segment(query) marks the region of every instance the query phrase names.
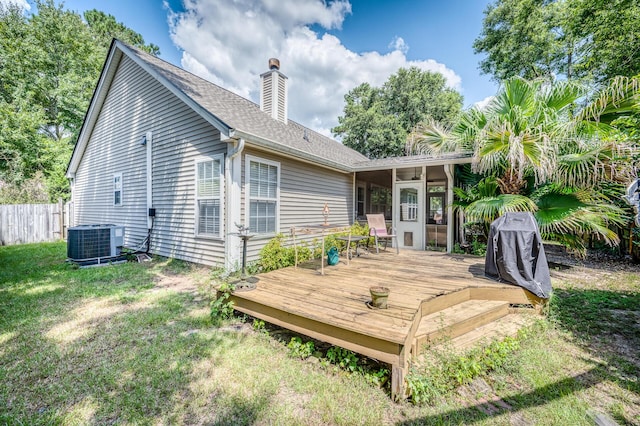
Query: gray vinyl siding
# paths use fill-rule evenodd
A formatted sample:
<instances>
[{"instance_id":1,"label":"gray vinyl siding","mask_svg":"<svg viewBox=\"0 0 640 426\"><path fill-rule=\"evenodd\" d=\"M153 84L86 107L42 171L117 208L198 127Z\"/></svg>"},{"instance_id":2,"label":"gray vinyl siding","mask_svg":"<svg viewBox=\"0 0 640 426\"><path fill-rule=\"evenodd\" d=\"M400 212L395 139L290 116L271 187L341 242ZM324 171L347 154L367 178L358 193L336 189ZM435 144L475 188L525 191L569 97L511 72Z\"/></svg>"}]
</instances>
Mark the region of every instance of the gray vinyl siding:
<instances>
[{"instance_id":1,"label":"gray vinyl siding","mask_svg":"<svg viewBox=\"0 0 640 426\"><path fill-rule=\"evenodd\" d=\"M153 206L156 210L152 236L151 253L211 265L224 263L224 241L220 239L199 238L195 236L195 158L226 152L226 144L222 143L218 131L128 58L124 56L119 66L77 171L74 183L75 224L113 223L125 225L125 246L135 249L147 236L146 167L146 147L139 144L146 131L153 131ZM123 206L113 207L113 173L123 172Z\"/></svg>"},{"instance_id":2,"label":"gray vinyl siding","mask_svg":"<svg viewBox=\"0 0 640 426\"><path fill-rule=\"evenodd\" d=\"M320 225L323 221L322 211L326 201L330 207L329 224L346 225L352 223L352 175L347 173L340 173L306 163L246 148L243 153L242 172L243 185L241 211L244 223L248 223L245 216L246 212L246 169L247 163L245 155L280 162L280 195L279 216L280 232L286 236L285 244L291 244L290 231L293 226L298 227L313 224ZM248 242L248 261L253 261L258 259L260 249L268 242L270 238L258 236ZM299 235L298 240L313 240L318 235Z\"/></svg>"}]
</instances>

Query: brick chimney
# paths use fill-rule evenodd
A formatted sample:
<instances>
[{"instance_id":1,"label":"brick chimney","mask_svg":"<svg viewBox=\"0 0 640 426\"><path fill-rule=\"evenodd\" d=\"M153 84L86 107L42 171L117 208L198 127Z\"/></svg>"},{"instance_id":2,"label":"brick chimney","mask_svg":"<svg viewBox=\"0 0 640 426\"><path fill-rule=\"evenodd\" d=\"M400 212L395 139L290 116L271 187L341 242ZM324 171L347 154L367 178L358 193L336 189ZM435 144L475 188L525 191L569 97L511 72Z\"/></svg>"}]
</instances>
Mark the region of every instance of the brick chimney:
<instances>
[{"instance_id":1,"label":"brick chimney","mask_svg":"<svg viewBox=\"0 0 640 426\"><path fill-rule=\"evenodd\" d=\"M261 81L260 104L260 109L268 114L273 118L287 124L288 119L287 114L288 99L287 101L287 77L279 71L280 65L279 60L272 57L269 61L269 71L260 75Z\"/></svg>"}]
</instances>

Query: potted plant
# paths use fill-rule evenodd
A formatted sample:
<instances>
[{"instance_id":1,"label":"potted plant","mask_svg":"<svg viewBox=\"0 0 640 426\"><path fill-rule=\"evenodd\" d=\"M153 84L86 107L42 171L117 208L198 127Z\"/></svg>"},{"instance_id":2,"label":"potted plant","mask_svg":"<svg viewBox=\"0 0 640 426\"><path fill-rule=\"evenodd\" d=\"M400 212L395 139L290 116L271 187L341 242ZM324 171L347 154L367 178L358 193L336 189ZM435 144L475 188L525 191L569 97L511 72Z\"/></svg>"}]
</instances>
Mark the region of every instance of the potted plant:
<instances>
[{"instance_id":1,"label":"potted plant","mask_svg":"<svg viewBox=\"0 0 640 426\"><path fill-rule=\"evenodd\" d=\"M372 300L370 305L375 308L382 309L386 309L387 307L388 297L390 292L390 288L379 286L370 287L370 292Z\"/></svg>"}]
</instances>

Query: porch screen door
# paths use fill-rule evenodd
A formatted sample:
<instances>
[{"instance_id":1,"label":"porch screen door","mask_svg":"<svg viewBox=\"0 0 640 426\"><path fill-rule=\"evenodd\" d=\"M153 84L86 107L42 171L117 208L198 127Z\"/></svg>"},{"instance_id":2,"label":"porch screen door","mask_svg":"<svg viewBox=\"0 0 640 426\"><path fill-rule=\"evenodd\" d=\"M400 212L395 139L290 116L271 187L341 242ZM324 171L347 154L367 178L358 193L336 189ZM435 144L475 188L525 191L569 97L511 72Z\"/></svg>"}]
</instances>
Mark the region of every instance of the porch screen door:
<instances>
[{"instance_id":1,"label":"porch screen door","mask_svg":"<svg viewBox=\"0 0 640 426\"><path fill-rule=\"evenodd\" d=\"M424 194L423 183L419 182L396 183L396 204L394 207L396 222L396 228L398 243L400 248L418 249L424 249L423 235L424 231Z\"/></svg>"}]
</instances>

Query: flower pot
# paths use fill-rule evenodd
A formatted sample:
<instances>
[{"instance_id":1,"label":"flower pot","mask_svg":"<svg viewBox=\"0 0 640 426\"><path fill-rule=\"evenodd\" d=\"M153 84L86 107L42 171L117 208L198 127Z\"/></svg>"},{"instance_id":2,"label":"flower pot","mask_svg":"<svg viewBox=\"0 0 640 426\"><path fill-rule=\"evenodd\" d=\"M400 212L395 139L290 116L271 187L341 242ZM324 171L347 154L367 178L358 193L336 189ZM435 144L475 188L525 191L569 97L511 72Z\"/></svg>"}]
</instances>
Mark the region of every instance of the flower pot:
<instances>
[{"instance_id":1,"label":"flower pot","mask_svg":"<svg viewBox=\"0 0 640 426\"><path fill-rule=\"evenodd\" d=\"M390 291L390 289L386 287L376 286L374 287L370 287L370 291L372 299L371 305L375 308L382 309L386 309L387 307L388 298Z\"/></svg>"}]
</instances>

